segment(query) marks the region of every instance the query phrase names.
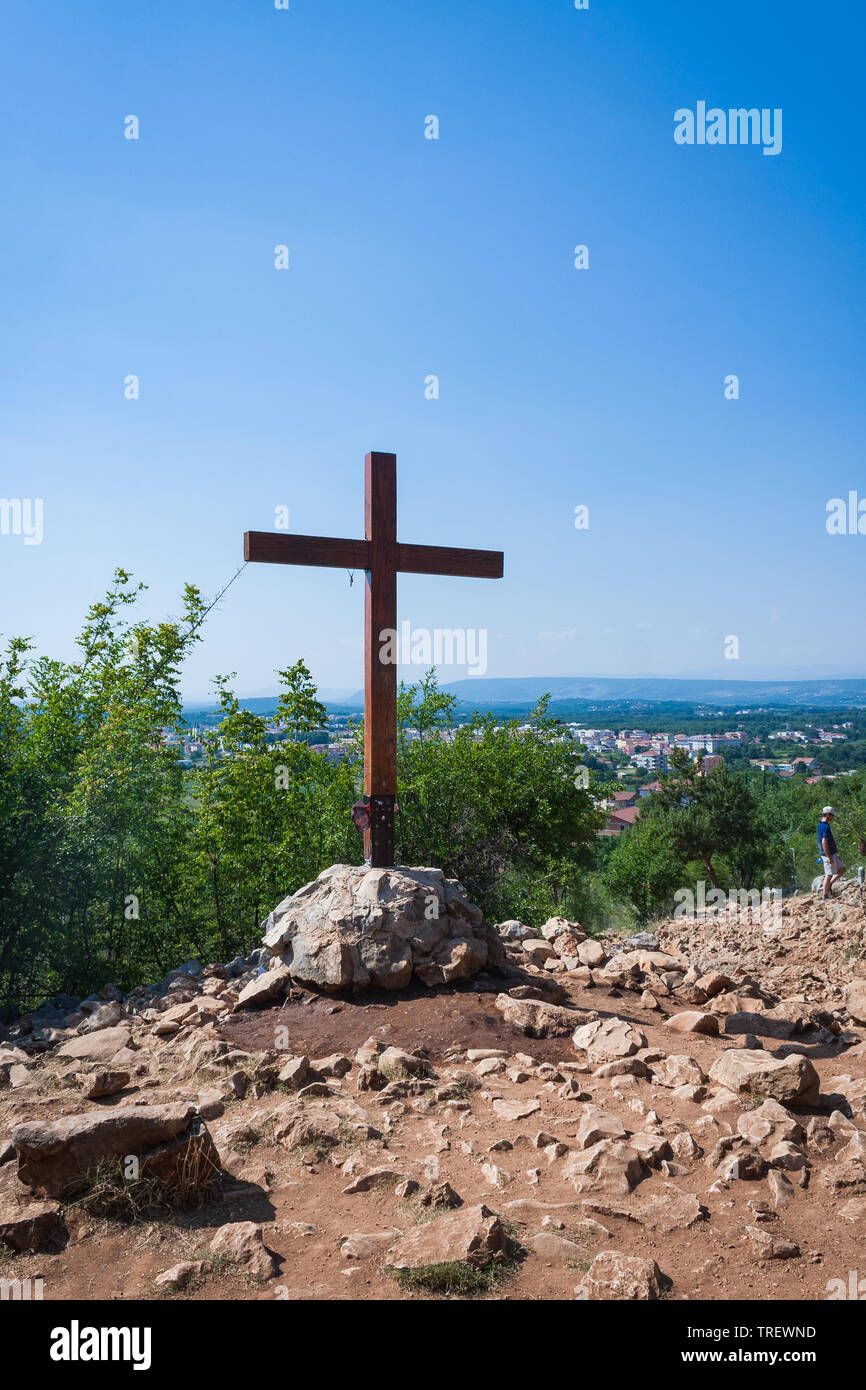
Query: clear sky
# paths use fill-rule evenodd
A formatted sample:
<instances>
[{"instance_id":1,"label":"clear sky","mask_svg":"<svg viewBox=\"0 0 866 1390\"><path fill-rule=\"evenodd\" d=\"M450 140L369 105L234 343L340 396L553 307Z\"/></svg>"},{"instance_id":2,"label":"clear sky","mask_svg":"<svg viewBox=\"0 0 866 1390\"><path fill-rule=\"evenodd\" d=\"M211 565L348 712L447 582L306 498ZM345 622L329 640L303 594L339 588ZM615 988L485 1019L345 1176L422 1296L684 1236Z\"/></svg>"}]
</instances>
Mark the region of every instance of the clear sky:
<instances>
[{"instance_id":1,"label":"clear sky","mask_svg":"<svg viewBox=\"0 0 866 1390\"><path fill-rule=\"evenodd\" d=\"M504 549L504 581L405 576L399 583L400 618L417 627L486 629L489 675L719 675L734 678L861 673L866 535L828 535L828 499L864 496L863 13L854 3L756 0L591 0L586 11L565 0L295 0L279 11L271 0L149 0L140 4L6 0L0 47L3 215L0 225L0 496L44 500L43 543L0 534L0 632L33 634L41 651L67 657L86 608L121 564L149 584L146 613L174 613L185 580L213 595L238 566L244 529L272 529L283 505L295 532L361 536L364 451L396 452L402 540ZM274 669L303 656L325 689L360 686L363 584L343 572L248 565L214 615L184 681L188 697L205 694L213 672L236 671L241 694L272 691ZM674 111L697 106L782 108L783 150L768 157L758 145L676 145ZM290 269L274 269L274 247L289 246ZM589 247L589 269L574 269L575 245ZM589 529L574 529L575 506L589 507ZM724 399L727 375L739 376L739 400ZM124 399L129 374L140 378L140 399ZM124 138L127 116L139 117L140 139ZM739 638L739 661L723 656L729 635ZM424 138L429 115L439 117L439 140ZM436 374L440 398L425 399L425 379Z\"/></svg>"}]
</instances>

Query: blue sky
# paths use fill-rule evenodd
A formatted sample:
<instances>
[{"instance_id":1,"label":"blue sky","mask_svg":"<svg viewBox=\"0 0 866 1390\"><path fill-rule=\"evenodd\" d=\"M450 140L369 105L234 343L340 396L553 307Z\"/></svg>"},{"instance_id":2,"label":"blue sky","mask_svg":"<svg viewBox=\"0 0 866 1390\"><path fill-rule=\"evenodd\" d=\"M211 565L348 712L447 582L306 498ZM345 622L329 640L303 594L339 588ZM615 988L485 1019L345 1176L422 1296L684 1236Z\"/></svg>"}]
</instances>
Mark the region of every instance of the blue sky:
<instances>
[{"instance_id":1,"label":"blue sky","mask_svg":"<svg viewBox=\"0 0 866 1390\"><path fill-rule=\"evenodd\" d=\"M43 543L0 534L0 632L33 634L40 650L67 657L84 612L120 563L150 585L145 612L170 614L187 579L212 596L236 569L244 529L273 529L276 506L288 506L295 532L362 535L363 452L373 448L397 453L401 539L504 549L507 573L501 582L406 576L399 581L400 618L416 627L486 629L489 674L798 676L860 673L866 535L827 535L827 500L866 488L863 460L864 338L862 87L863 18L848 4L595 0L582 12L569 0L295 0L282 12L269 0L66 4L8 1L0 50L4 216L0 225L0 496L44 499ZM184 679L188 696L204 694L215 671L235 671L242 694L273 690L273 670L303 656L324 688L360 685L363 584L339 572L248 565L215 614ZM677 146L673 112L701 100L720 107L782 108L783 151L769 158L756 146ZM274 269L275 245L290 246L291 269ZM589 246L589 270L573 268L574 245ZM124 117L139 116L140 140L124 139ZM574 530L576 505L590 507L589 530ZM140 377L140 400L123 398L127 375ZM740 399L724 399L724 378L739 376ZM440 377L440 399L424 399L428 374ZM723 657L726 636L739 637L740 660ZM429 114L440 118L439 140L423 138Z\"/></svg>"}]
</instances>

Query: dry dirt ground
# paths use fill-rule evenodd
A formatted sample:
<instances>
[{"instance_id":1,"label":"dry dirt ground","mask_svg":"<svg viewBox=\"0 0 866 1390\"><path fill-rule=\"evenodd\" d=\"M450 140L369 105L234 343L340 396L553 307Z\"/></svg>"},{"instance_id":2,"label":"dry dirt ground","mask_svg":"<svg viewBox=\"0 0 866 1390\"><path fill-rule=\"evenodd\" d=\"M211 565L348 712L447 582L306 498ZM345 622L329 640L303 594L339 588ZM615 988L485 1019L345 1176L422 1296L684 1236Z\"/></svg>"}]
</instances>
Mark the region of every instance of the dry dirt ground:
<instances>
[{"instance_id":1,"label":"dry dirt ground","mask_svg":"<svg viewBox=\"0 0 866 1390\"><path fill-rule=\"evenodd\" d=\"M483 1204L504 1220L517 1253L507 1272L483 1296L511 1300L573 1299L597 1254L609 1249L655 1261L664 1277L663 1297L678 1300L824 1300L829 1283L865 1266L866 1170L834 1186L822 1178L857 1131L866 1131L866 1029L846 1013L843 1000L850 978L864 974L860 895L849 892L848 905L796 902L773 932L727 925L670 924L656 930L663 950L684 950L697 973L727 969L727 995L745 995L744 1009L770 1010L770 1003L748 992L773 980L773 998L798 999L824 1020L787 1038L756 1035L751 1044L781 1057L794 1051L812 1060L821 1081L819 1105L786 1107L804 1129L816 1117L836 1123L802 1142L803 1164L787 1169L791 1199L777 1208L768 1179L723 1178L707 1161L718 1136L736 1132L739 1118L762 1103L762 1095L731 1097L712 1084L676 1090L647 1075L601 1075L567 1036L533 1038L503 1018L494 988L466 986L339 1000L297 991L284 1005L188 1025L166 1040L138 1023L132 1032L143 1062L125 1090L104 1101L81 1100L61 1059L50 1051L35 1059L27 1083L0 1091L0 1144L25 1117L49 1118L93 1108L207 1097L216 1112L207 1122L227 1171L219 1198L181 1212L141 1212L131 1221L95 1216L72 1204L63 1211L69 1238L41 1253L0 1252L0 1279L43 1278L44 1299L402 1300L442 1295L404 1287L389 1270L386 1252L399 1235L442 1215L419 1200L431 1185L448 1182L467 1207ZM699 1001L693 984L666 993L655 971L641 971L626 982L604 979L610 967L559 971L534 964L522 983L560 986L563 1005L626 1021L645 1035L645 1053L692 1057L706 1075L721 1053L743 1042L742 1035L717 1036L673 1030L666 1020L682 1011L713 1012L719 996ZM189 1059L200 1039L217 1040L252 1056L247 1072L261 1061L344 1055L352 1064L343 1076L324 1075L330 1095L304 1097L305 1105L338 1112L345 1103L359 1107L382 1138L361 1140L348 1129L336 1147L291 1149L273 1139L273 1113L298 1098L284 1086L249 1086L242 1098L225 1082L225 1071ZM578 1128L592 1105L621 1121L627 1132L655 1135L659 1148L631 1192L575 1185L566 1169L584 1151ZM434 1074L428 1087L399 1077L385 1090L358 1090L357 1050L371 1039L426 1058ZM254 1221L279 1262L273 1277L258 1282L239 1265L206 1256L218 1228L239 1221ZM153 1283L168 1267L205 1256L205 1268L182 1290ZM757 1230L797 1248L796 1256L770 1259L751 1233ZM366 1191L346 1192L356 1174L381 1167L393 1175ZM481 1075L468 1050L501 1052L504 1069ZM686 1207L675 1194L695 1194L702 1210ZM407 1177L420 1185L414 1195L398 1196ZM677 1136L692 1135L695 1142L664 1149ZM8 1184L15 1162L0 1166Z\"/></svg>"}]
</instances>

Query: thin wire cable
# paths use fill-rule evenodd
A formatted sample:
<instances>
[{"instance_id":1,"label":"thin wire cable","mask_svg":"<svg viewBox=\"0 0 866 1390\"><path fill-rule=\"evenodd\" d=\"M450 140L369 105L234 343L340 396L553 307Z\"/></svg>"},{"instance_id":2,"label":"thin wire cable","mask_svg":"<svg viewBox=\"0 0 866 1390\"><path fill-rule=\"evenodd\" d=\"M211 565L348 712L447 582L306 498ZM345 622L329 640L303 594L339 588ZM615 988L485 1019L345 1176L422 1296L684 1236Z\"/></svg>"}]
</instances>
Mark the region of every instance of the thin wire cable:
<instances>
[{"instance_id":1,"label":"thin wire cable","mask_svg":"<svg viewBox=\"0 0 866 1390\"><path fill-rule=\"evenodd\" d=\"M217 593L213 600L202 612L183 635L181 645L181 650L203 623L230 588L245 568L249 561L245 560L221 589ZM142 692L152 686L153 682L159 678L167 663L171 661L174 657L166 657L154 670L148 680L143 681L139 688Z\"/></svg>"}]
</instances>

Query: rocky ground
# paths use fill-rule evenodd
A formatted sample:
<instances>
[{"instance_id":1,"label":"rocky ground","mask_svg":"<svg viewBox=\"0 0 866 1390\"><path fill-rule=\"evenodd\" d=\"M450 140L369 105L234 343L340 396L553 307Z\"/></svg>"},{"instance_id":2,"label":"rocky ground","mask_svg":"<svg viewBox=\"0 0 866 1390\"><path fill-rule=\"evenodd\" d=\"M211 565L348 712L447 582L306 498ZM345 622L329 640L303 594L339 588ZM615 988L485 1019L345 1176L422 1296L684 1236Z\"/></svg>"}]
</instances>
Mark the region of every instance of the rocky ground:
<instances>
[{"instance_id":1,"label":"rocky ground","mask_svg":"<svg viewBox=\"0 0 866 1390\"><path fill-rule=\"evenodd\" d=\"M801 896L753 925L734 913L721 920L667 922L631 940L588 940L578 924L552 918L538 934L515 922L484 928L450 888L437 890L458 926L426 943L416 920L401 986L349 995L299 982L314 955L270 918L271 951L208 967L191 961L158 984L123 998L111 985L88 1000L61 998L0 1029L0 1280L41 1279L44 1299L403 1299L480 1296L511 1299L824 1299L861 1264L866 1207L866 963L862 889L848 882L832 904ZM431 970L457 976L448 983L422 984Z\"/></svg>"}]
</instances>

